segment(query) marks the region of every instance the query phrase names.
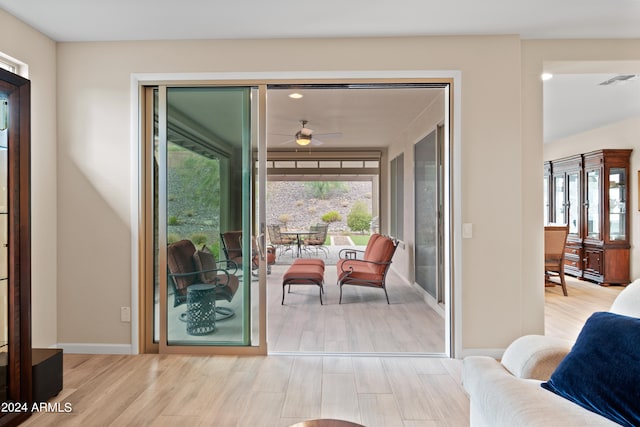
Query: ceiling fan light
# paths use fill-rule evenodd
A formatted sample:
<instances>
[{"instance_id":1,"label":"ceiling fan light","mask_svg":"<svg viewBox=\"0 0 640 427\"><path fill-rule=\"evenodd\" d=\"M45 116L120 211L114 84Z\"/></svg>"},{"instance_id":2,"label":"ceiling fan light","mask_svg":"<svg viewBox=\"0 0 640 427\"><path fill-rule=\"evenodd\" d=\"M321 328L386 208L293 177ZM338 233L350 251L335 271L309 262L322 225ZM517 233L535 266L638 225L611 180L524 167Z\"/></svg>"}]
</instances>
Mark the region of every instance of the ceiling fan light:
<instances>
[{"instance_id":1,"label":"ceiling fan light","mask_svg":"<svg viewBox=\"0 0 640 427\"><path fill-rule=\"evenodd\" d=\"M306 135L299 131L298 131L295 136L296 142L298 145L305 146L311 143L311 135Z\"/></svg>"}]
</instances>

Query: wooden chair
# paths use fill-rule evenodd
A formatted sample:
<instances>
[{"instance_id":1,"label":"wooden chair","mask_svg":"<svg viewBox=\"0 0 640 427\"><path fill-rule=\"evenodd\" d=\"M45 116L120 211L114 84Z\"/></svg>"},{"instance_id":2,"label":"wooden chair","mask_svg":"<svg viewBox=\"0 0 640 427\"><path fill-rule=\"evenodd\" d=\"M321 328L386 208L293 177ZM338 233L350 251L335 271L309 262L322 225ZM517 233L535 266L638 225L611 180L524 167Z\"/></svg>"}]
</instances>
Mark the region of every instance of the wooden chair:
<instances>
[{"instance_id":1,"label":"wooden chair","mask_svg":"<svg viewBox=\"0 0 640 427\"><path fill-rule=\"evenodd\" d=\"M547 282L555 284L549 280L551 275L555 275L559 276L561 286L562 286L564 296L568 296L564 272L564 258L566 241L568 233L568 226L545 226L544 240L545 252L545 285Z\"/></svg>"},{"instance_id":2,"label":"wooden chair","mask_svg":"<svg viewBox=\"0 0 640 427\"><path fill-rule=\"evenodd\" d=\"M386 236L375 233L370 238L365 251L360 251L352 249L344 249L340 251L340 259L337 264L338 284L340 287L340 298L339 303L341 303L342 293L342 286L347 285L362 286L380 288L384 290L388 305L389 300L386 288L386 276L398 243L397 241Z\"/></svg>"}]
</instances>

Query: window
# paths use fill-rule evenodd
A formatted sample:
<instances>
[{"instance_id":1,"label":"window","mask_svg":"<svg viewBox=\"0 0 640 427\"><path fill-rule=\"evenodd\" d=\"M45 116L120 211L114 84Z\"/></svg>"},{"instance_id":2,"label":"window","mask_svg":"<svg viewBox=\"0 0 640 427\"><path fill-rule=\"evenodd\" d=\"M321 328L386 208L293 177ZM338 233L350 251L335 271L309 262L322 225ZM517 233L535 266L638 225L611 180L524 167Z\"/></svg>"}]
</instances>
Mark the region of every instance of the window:
<instances>
[{"instance_id":1,"label":"window","mask_svg":"<svg viewBox=\"0 0 640 427\"><path fill-rule=\"evenodd\" d=\"M404 154L401 154L391 160L390 171L391 182L390 189L390 234L399 240L403 240L404 218Z\"/></svg>"},{"instance_id":2,"label":"window","mask_svg":"<svg viewBox=\"0 0 640 427\"><path fill-rule=\"evenodd\" d=\"M0 68L21 76L28 79L28 69L27 65L11 57L0 52Z\"/></svg>"}]
</instances>

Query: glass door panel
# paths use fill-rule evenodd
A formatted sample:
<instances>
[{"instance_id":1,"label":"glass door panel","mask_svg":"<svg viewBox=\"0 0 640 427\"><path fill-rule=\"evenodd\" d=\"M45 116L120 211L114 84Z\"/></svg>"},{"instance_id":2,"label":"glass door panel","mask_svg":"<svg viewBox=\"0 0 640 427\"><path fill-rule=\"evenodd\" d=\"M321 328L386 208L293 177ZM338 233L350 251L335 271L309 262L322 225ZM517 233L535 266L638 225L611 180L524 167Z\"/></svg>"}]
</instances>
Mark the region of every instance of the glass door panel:
<instances>
[{"instance_id":1,"label":"glass door panel","mask_svg":"<svg viewBox=\"0 0 640 427\"><path fill-rule=\"evenodd\" d=\"M609 172L609 227L610 231L609 240L613 241L618 240L626 240L626 191L625 185L626 179L626 168L611 168Z\"/></svg>"},{"instance_id":2,"label":"glass door panel","mask_svg":"<svg viewBox=\"0 0 640 427\"><path fill-rule=\"evenodd\" d=\"M414 149L415 203L415 237L416 241L415 256L415 281L419 285L437 301L441 302L441 297L438 293L438 242L439 220L439 200L438 196L439 180L439 170L436 132L435 130L415 145Z\"/></svg>"},{"instance_id":3,"label":"glass door panel","mask_svg":"<svg viewBox=\"0 0 640 427\"><path fill-rule=\"evenodd\" d=\"M553 177L554 185L554 216L553 221L558 224L566 224L565 211L565 182L564 175Z\"/></svg>"},{"instance_id":4,"label":"glass door panel","mask_svg":"<svg viewBox=\"0 0 640 427\"><path fill-rule=\"evenodd\" d=\"M544 176L543 181L543 197L544 215L544 223L545 225L549 223L549 176Z\"/></svg>"},{"instance_id":5,"label":"glass door panel","mask_svg":"<svg viewBox=\"0 0 640 427\"><path fill-rule=\"evenodd\" d=\"M587 238L598 240L601 239L600 232L600 219L599 215L600 211L600 170L591 170L586 173L586 189L587 231Z\"/></svg>"},{"instance_id":6,"label":"glass door panel","mask_svg":"<svg viewBox=\"0 0 640 427\"><path fill-rule=\"evenodd\" d=\"M569 234L578 235L579 233L579 207L579 193L580 189L579 178L579 173L572 173L567 175L568 189L567 200L568 198L568 214L567 223L569 227Z\"/></svg>"},{"instance_id":7,"label":"glass door panel","mask_svg":"<svg viewBox=\"0 0 640 427\"><path fill-rule=\"evenodd\" d=\"M156 98L157 114L155 161L157 189L154 193L154 204L156 269L155 276L157 303L154 336L162 346L247 346L251 344L250 318L252 215L251 201L252 185L251 113L250 88L238 87L160 87Z\"/></svg>"}]
</instances>

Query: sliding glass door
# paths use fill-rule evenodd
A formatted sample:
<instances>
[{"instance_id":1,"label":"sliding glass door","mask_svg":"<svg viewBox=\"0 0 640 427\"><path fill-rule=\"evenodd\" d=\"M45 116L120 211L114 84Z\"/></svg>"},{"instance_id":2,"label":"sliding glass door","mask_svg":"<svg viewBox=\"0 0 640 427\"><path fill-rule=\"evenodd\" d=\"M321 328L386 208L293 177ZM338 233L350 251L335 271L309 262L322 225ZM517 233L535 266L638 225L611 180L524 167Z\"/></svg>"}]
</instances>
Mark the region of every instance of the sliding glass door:
<instances>
[{"instance_id":1,"label":"sliding glass door","mask_svg":"<svg viewBox=\"0 0 640 427\"><path fill-rule=\"evenodd\" d=\"M148 89L148 100L152 105L153 116L148 149L148 213L151 218L147 239L153 248L153 259L149 263L153 286L145 295L153 294L152 314L146 317L152 324L148 334L160 352L183 352L201 346L200 353L212 347L247 347L259 345L258 335L251 322L252 301L257 305L259 281L259 259L254 252L254 167L257 154L255 133L257 120L251 98L257 98L257 89L249 87L158 87Z\"/></svg>"},{"instance_id":2,"label":"sliding glass door","mask_svg":"<svg viewBox=\"0 0 640 427\"><path fill-rule=\"evenodd\" d=\"M444 272L444 196L443 153L444 137L443 126L439 126L417 143L414 148L415 228L416 232L415 267L415 281L420 286L431 296L436 303L440 304L445 302Z\"/></svg>"}]
</instances>

